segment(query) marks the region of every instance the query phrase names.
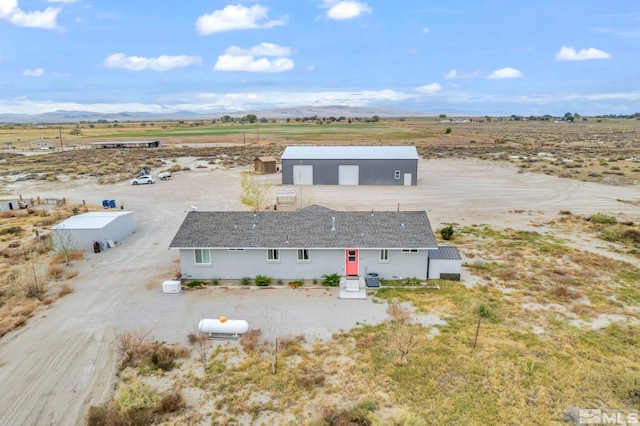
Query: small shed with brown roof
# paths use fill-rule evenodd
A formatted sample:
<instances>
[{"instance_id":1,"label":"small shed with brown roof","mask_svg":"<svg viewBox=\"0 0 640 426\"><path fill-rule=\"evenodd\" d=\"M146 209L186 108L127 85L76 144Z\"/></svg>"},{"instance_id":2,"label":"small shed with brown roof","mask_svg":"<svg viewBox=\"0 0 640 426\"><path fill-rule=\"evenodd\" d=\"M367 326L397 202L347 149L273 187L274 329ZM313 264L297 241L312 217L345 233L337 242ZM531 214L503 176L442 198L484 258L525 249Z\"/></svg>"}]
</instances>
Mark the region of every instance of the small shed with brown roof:
<instances>
[{"instance_id":1,"label":"small shed with brown roof","mask_svg":"<svg viewBox=\"0 0 640 426\"><path fill-rule=\"evenodd\" d=\"M267 174L272 174L277 172L277 161L274 157L268 156L261 156L254 159L254 170L256 173Z\"/></svg>"}]
</instances>

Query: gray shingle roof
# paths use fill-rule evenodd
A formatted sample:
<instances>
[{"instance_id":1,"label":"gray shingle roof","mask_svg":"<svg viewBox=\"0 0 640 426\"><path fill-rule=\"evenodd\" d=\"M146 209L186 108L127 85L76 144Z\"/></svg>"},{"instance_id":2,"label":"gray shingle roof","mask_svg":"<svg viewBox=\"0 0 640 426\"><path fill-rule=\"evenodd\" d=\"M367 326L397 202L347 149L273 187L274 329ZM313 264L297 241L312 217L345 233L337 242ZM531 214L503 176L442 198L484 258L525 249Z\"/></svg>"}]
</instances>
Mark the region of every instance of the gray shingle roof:
<instances>
[{"instance_id":1,"label":"gray shingle roof","mask_svg":"<svg viewBox=\"0 0 640 426\"><path fill-rule=\"evenodd\" d=\"M423 211L403 211L399 212L379 211L336 211L317 206L291 212L272 211L255 213L249 212L216 212L194 211L189 212L170 245L170 248L369 248L404 248L435 249L437 245L427 214ZM331 229L335 217L335 230Z\"/></svg>"}]
</instances>

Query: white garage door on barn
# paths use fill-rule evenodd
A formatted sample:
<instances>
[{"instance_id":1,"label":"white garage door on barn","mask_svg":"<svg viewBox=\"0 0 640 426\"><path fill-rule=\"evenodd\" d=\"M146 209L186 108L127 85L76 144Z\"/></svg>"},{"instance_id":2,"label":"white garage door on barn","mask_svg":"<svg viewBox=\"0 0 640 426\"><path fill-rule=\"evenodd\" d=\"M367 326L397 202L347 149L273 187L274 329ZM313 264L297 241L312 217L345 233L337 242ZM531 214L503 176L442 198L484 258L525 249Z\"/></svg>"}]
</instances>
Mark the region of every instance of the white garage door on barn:
<instances>
[{"instance_id":1,"label":"white garage door on barn","mask_svg":"<svg viewBox=\"0 0 640 426\"><path fill-rule=\"evenodd\" d=\"M338 185L359 185L359 165L339 165L338 174Z\"/></svg>"},{"instance_id":2,"label":"white garage door on barn","mask_svg":"<svg viewBox=\"0 0 640 426\"><path fill-rule=\"evenodd\" d=\"M313 185L313 165L293 165L293 185Z\"/></svg>"}]
</instances>

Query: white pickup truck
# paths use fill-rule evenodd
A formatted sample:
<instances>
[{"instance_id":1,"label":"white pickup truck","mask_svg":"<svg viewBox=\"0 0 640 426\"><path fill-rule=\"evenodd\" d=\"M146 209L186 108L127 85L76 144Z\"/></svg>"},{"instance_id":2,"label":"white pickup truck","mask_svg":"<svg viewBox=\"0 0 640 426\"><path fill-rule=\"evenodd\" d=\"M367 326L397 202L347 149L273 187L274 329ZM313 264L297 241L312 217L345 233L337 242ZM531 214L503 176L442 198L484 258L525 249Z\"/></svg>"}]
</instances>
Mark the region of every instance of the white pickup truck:
<instances>
[{"instance_id":1,"label":"white pickup truck","mask_svg":"<svg viewBox=\"0 0 640 426\"><path fill-rule=\"evenodd\" d=\"M158 174L158 178L162 180L168 180L172 178L171 172L167 171L168 172L163 172Z\"/></svg>"}]
</instances>

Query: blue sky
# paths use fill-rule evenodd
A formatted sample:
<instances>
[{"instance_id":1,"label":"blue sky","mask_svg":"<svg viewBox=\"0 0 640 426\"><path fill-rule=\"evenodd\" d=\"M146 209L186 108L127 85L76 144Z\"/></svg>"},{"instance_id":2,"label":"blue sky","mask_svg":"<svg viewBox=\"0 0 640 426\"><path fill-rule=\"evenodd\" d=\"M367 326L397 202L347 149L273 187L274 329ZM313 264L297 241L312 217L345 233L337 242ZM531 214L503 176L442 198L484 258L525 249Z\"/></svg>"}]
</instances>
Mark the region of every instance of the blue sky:
<instances>
[{"instance_id":1,"label":"blue sky","mask_svg":"<svg viewBox=\"0 0 640 426\"><path fill-rule=\"evenodd\" d=\"M569 112L585 115L634 113L640 111L640 2L636 0L485 0L434 1L426 0L363 0L221 1L51 0L0 0L0 113L34 114L59 110L106 112L138 111L156 113L182 111L216 113L289 107L338 105L406 109L430 113L489 115L560 115Z\"/></svg>"}]
</instances>

